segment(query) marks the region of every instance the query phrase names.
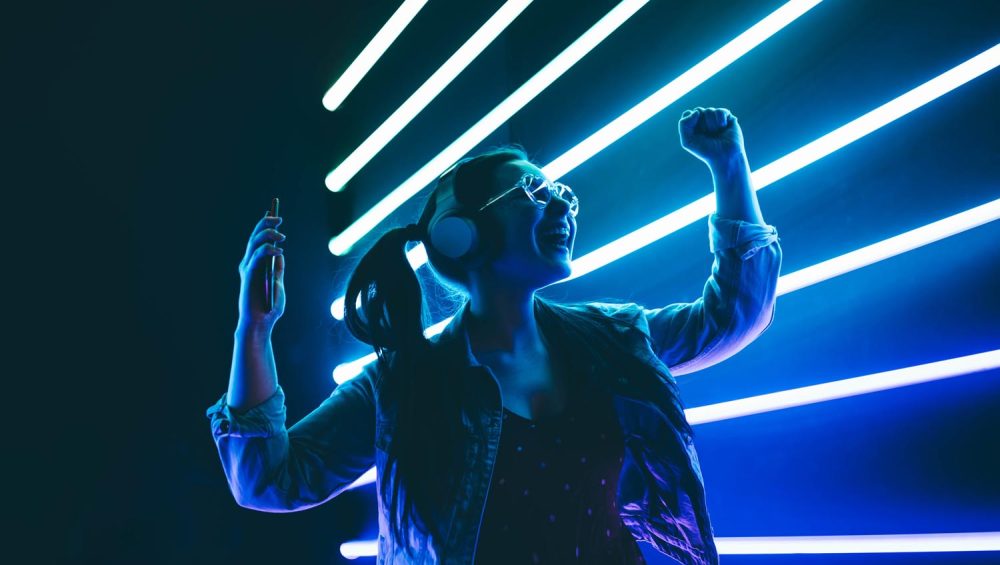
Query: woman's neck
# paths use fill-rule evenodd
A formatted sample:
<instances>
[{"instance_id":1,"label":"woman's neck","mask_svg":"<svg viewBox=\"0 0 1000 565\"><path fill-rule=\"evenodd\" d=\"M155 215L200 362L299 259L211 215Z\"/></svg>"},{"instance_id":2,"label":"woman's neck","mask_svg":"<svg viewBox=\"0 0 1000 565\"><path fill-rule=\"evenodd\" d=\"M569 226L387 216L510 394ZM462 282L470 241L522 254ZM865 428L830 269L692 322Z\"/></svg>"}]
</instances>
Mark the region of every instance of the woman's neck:
<instances>
[{"instance_id":1,"label":"woman's neck","mask_svg":"<svg viewBox=\"0 0 1000 565\"><path fill-rule=\"evenodd\" d=\"M471 349L476 353L494 353L507 354L517 357L534 355L545 351L534 313L534 292L524 296L491 294L487 299L472 297L467 328Z\"/></svg>"}]
</instances>

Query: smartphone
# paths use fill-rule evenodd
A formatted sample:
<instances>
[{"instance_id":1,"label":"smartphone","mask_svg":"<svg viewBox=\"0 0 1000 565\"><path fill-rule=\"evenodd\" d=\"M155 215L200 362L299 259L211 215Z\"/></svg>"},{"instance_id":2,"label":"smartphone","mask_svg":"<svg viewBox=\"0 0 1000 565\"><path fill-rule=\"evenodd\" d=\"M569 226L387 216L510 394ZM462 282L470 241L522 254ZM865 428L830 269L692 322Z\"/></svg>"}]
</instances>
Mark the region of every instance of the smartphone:
<instances>
[{"instance_id":1,"label":"smartphone","mask_svg":"<svg viewBox=\"0 0 1000 565\"><path fill-rule=\"evenodd\" d=\"M276 256L271 256L269 264L265 264L265 303L268 304L268 312L273 311L275 298L275 268ZM276 218L279 214L279 199L275 197L272 200L271 207L268 216Z\"/></svg>"}]
</instances>

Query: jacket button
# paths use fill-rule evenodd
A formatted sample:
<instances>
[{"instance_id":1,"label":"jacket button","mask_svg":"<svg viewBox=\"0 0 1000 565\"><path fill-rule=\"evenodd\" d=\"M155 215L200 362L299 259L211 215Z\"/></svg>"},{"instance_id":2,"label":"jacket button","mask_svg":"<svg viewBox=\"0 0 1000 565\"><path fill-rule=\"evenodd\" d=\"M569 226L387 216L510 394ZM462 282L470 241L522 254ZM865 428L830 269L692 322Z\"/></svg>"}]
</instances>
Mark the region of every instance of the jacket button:
<instances>
[{"instance_id":1,"label":"jacket button","mask_svg":"<svg viewBox=\"0 0 1000 565\"><path fill-rule=\"evenodd\" d=\"M230 421L225 419L224 419L220 421L220 425L219 428L221 433L226 434L224 433L229 433L230 429Z\"/></svg>"}]
</instances>

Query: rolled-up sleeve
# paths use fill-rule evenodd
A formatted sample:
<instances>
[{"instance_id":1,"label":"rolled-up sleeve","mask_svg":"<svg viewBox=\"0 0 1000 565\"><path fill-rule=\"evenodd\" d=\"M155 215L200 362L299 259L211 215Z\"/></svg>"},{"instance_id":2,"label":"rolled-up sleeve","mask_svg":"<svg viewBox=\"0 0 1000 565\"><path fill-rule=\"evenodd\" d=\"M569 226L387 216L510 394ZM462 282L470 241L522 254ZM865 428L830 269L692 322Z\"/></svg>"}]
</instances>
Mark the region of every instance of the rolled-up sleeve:
<instances>
[{"instance_id":1,"label":"rolled-up sleeve","mask_svg":"<svg viewBox=\"0 0 1000 565\"><path fill-rule=\"evenodd\" d=\"M286 429L285 395L280 385L272 396L257 406L241 412L228 406L226 393L206 412L231 492L240 506L268 512L288 512L307 509L333 498L373 466L375 460L374 441L374 396L369 376L366 372L340 385L314 410L292 427Z\"/></svg>"},{"instance_id":2,"label":"rolled-up sleeve","mask_svg":"<svg viewBox=\"0 0 1000 565\"><path fill-rule=\"evenodd\" d=\"M709 248L714 257L711 273L704 286L702 296L693 302L676 303L653 309L633 304L596 304L607 313L629 321L649 335L653 350L673 375L687 374L715 365L742 350L767 329L774 320L777 281L780 275L782 253L776 227L769 225L762 225L719 217L714 213L709 216Z\"/></svg>"}]
</instances>

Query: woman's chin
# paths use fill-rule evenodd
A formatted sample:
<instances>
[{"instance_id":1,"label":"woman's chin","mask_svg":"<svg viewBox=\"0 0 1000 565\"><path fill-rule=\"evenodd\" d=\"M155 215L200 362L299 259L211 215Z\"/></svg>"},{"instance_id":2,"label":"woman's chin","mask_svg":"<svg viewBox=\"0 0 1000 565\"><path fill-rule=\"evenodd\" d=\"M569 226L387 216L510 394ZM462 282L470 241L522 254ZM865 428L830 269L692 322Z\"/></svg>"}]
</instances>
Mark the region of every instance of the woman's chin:
<instances>
[{"instance_id":1,"label":"woman's chin","mask_svg":"<svg viewBox=\"0 0 1000 565\"><path fill-rule=\"evenodd\" d=\"M539 249L542 256L548 259L549 263L558 266L559 278L554 280L553 282L564 279L570 275L571 271L572 252L568 246L546 246Z\"/></svg>"},{"instance_id":2,"label":"woman's chin","mask_svg":"<svg viewBox=\"0 0 1000 565\"><path fill-rule=\"evenodd\" d=\"M507 256L500 258L490 266L493 278L498 279L516 281L537 288L541 288L563 280L570 276L572 272L571 257L572 252L569 248L558 249L553 245L548 249L534 248L534 252Z\"/></svg>"},{"instance_id":3,"label":"woman's chin","mask_svg":"<svg viewBox=\"0 0 1000 565\"><path fill-rule=\"evenodd\" d=\"M568 262L570 259L571 251L568 245L544 244L538 246L538 250L541 255L547 257L562 260Z\"/></svg>"}]
</instances>

